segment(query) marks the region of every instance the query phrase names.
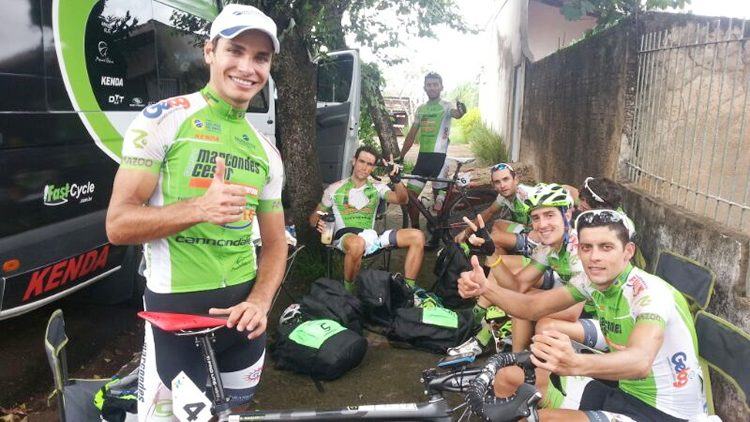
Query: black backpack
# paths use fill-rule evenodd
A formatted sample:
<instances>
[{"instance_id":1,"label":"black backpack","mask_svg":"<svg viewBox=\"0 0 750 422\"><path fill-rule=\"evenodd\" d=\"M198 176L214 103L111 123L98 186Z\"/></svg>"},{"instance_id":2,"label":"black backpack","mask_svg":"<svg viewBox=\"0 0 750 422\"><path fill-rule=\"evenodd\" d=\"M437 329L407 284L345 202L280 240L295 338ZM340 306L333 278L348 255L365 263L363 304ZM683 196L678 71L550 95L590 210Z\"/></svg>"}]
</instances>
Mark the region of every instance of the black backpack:
<instances>
[{"instance_id":1,"label":"black backpack","mask_svg":"<svg viewBox=\"0 0 750 422\"><path fill-rule=\"evenodd\" d=\"M361 363L367 350L367 342L365 338L353 331L330 319L317 319L279 325L277 338L271 348L271 354L275 361L276 368L295 372L311 376L315 380L333 380L338 378Z\"/></svg>"},{"instance_id":2,"label":"black backpack","mask_svg":"<svg viewBox=\"0 0 750 422\"><path fill-rule=\"evenodd\" d=\"M400 308L413 306L413 294L400 274L393 275L386 271L368 269L360 271L356 279L358 296L362 304L362 309L364 317L365 329L384 334L390 329L396 310Z\"/></svg>"},{"instance_id":3,"label":"black backpack","mask_svg":"<svg viewBox=\"0 0 750 422\"><path fill-rule=\"evenodd\" d=\"M312 284L309 294L303 297L300 301L303 313L317 319L331 319L356 332L362 335L362 305L359 299L351 294L343 287L343 282L325 278L320 278Z\"/></svg>"},{"instance_id":4,"label":"black backpack","mask_svg":"<svg viewBox=\"0 0 750 422\"><path fill-rule=\"evenodd\" d=\"M448 348L459 345L469 338L474 332L474 320L471 310L462 310L454 311L444 308L435 307L433 308L408 308L398 309L392 324L391 330L388 334L388 339L398 343L407 343L413 347L439 354L445 354Z\"/></svg>"},{"instance_id":5,"label":"black backpack","mask_svg":"<svg viewBox=\"0 0 750 422\"><path fill-rule=\"evenodd\" d=\"M458 294L457 281L460 277L461 272L469 271L472 268L468 259L459 245L454 243L449 243L438 254L434 270L436 280L431 290L442 299L444 306L453 309L471 307L474 303L474 299L464 299Z\"/></svg>"}]
</instances>

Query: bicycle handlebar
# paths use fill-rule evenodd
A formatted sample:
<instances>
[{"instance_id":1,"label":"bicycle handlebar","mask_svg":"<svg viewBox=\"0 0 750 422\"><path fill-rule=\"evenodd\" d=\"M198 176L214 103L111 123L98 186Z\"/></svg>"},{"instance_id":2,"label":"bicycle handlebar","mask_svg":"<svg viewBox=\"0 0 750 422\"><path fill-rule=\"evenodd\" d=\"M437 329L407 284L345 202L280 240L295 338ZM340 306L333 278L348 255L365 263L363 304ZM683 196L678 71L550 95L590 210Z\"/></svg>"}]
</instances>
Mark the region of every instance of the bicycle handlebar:
<instances>
[{"instance_id":1,"label":"bicycle handlebar","mask_svg":"<svg viewBox=\"0 0 750 422\"><path fill-rule=\"evenodd\" d=\"M530 359L530 352L523 352L519 353L501 353L490 357L478 376L470 384L466 398L466 402L473 413L489 420L495 420L494 416L490 419L489 414L496 416L502 415L508 418L503 420L513 421L520 417L528 416L535 412L533 408L537 402L541 399L541 395L531 386L535 381L533 364ZM495 405L498 403L488 403L486 399L487 392L498 370L511 365L521 366L525 374L525 382L511 399L502 402L499 406L487 407L491 404ZM508 411L516 410L513 414L508 415Z\"/></svg>"}]
</instances>

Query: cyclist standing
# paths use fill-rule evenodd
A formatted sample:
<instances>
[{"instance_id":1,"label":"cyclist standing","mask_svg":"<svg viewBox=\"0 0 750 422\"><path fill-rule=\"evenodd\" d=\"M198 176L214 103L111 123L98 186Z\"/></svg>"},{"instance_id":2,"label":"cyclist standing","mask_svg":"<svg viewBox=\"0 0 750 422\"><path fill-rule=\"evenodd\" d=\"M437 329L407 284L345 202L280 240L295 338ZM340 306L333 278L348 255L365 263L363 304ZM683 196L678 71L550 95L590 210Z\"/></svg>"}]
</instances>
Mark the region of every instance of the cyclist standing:
<instances>
[{"instance_id":1,"label":"cyclist standing","mask_svg":"<svg viewBox=\"0 0 750 422\"><path fill-rule=\"evenodd\" d=\"M547 407L539 413L541 420L602 421L684 421L704 414L706 404L694 325L685 298L665 281L629 264L636 247L631 241L634 231L625 214L611 210L593 210L582 213L577 219L579 255L585 272L574 276L566 285L532 296L509 290L488 282L476 258L472 258L473 270L462 274L459 284L459 291L463 297L484 296L518 317L535 320L584 301L592 301L611 352L602 354L575 354L568 336L554 329L536 333L531 346L532 361L537 367L537 380L541 390L546 391L546 377L539 376L542 369L562 376L579 376L597 378L575 383L577 388L567 388L566 397L546 397ZM511 394L524 378L519 368L505 368L495 379L495 393L502 397ZM598 379L618 382L616 387L606 385ZM562 406L569 410L555 409Z\"/></svg>"},{"instance_id":2,"label":"cyclist standing","mask_svg":"<svg viewBox=\"0 0 750 422\"><path fill-rule=\"evenodd\" d=\"M266 317L283 276L287 249L281 200L283 166L277 149L247 121L245 112L251 100L267 83L274 54L280 52L274 21L254 7L232 4L225 7L211 25L210 36L204 47L204 58L210 69L210 81L201 91L163 101L148 107L133 121L125 135L121 165L116 176L107 216L107 234L113 244L144 244L147 286L144 296L145 309L151 311L227 315L227 330L217 333L216 352L222 379L233 406L249 402L259 381L265 354ZM208 374L191 339L176 336L153 329L147 323L139 377L139 420L172 420L170 383L181 370L198 386L205 387ZM264 251L257 265L250 234L256 214Z\"/></svg>"},{"instance_id":3,"label":"cyclist standing","mask_svg":"<svg viewBox=\"0 0 750 422\"><path fill-rule=\"evenodd\" d=\"M416 164L413 170L413 174L427 177L446 177L448 169L445 161L449 142L450 127L452 118L460 119L466 112L465 105L457 100L456 108L452 108L452 103L440 99L443 88L441 75L431 71L424 78L424 89L429 101L417 108L414 122L406 136L401 152L402 159L413 145L415 139L419 139L419 152ZM447 184L435 182L432 184L435 195L434 209L439 212L446 195ZM410 195L418 196L424 187L424 182L414 180L410 180L407 185L410 191ZM413 228L419 228L419 212L417 208L409 205L409 214L411 222ZM433 238L430 243L436 245L439 239Z\"/></svg>"}]
</instances>

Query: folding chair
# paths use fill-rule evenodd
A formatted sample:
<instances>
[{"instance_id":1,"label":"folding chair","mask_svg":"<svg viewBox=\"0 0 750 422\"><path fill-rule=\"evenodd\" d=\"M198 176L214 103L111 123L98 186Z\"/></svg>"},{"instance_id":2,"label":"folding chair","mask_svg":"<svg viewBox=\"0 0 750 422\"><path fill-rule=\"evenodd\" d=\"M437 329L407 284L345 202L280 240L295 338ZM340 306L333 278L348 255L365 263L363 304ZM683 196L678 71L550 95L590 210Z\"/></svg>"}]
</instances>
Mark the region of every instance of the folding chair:
<instances>
[{"instance_id":1,"label":"folding chair","mask_svg":"<svg viewBox=\"0 0 750 422\"><path fill-rule=\"evenodd\" d=\"M79 379L69 379L65 347L68 342L62 310L57 309L51 316L48 323L45 336L45 349L52 372L54 383L54 389L50 397L57 395L58 411L61 422L73 422L100 421L100 411L93 405L93 398L96 392L110 380L106 379L89 380Z\"/></svg>"},{"instance_id":2,"label":"folding chair","mask_svg":"<svg viewBox=\"0 0 750 422\"><path fill-rule=\"evenodd\" d=\"M374 253L363 256L363 262L368 261L382 254L383 260L383 265L382 269L386 271L390 271L391 251L397 247L395 246L390 246L388 247L382 248L375 252ZM379 203L376 215L376 226L379 232L385 231L386 227L385 221L386 217L388 204L387 201L381 199ZM337 249L332 245L326 245L326 278L331 278L332 273L333 261L334 255L339 255L343 257L343 252ZM377 224L379 222L383 222L381 224Z\"/></svg>"},{"instance_id":3,"label":"folding chair","mask_svg":"<svg viewBox=\"0 0 750 422\"><path fill-rule=\"evenodd\" d=\"M699 310L695 318L695 325L701 360L704 372L704 380L706 387L706 392L709 408L709 413L714 414L713 401L711 395L711 385L707 366L709 366L724 378L734 387L745 406L745 411L750 411L750 371L747 370L747 366L750 361L750 336L741 329L715 315Z\"/></svg>"},{"instance_id":4,"label":"folding chair","mask_svg":"<svg viewBox=\"0 0 750 422\"><path fill-rule=\"evenodd\" d=\"M703 266L695 261L669 251L661 251L658 256L656 265L655 274L669 283L689 299L694 311L698 309L706 309L710 301L714 288L716 275L711 270Z\"/></svg>"}]
</instances>

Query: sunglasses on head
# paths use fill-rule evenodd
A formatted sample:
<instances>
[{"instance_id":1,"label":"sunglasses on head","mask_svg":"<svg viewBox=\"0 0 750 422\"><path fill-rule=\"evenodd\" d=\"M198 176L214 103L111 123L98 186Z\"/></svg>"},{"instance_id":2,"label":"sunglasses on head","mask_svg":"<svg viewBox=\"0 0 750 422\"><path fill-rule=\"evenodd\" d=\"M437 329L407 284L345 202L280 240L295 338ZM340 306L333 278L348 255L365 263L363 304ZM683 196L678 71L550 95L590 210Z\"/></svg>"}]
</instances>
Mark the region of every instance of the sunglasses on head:
<instances>
[{"instance_id":1,"label":"sunglasses on head","mask_svg":"<svg viewBox=\"0 0 750 422\"><path fill-rule=\"evenodd\" d=\"M625 227L628 233L628 237L631 239L635 236L636 232L632 222L628 217L619 211L606 209L597 209L583 212L575 219L575 226L576 230L580 230L580 224L582 223L586 225L597 223L603 224L610 223L620 223Z\"/></svg>"},{"instance_id":2,"label":"sunglasses on head","mask_svg":"<svg viewBox=\"0 0 750 422\"><path fill-rule=\"evenodd\" d=\"M584 182L584 188L590 193L594 200L600 203L605 203L606 201L593 191L589 185L589 181L594 180L594 178L592 177L587 177Z\"/></svg>"},{"instance_id":3,"label":"sunglasses on head","mask_svg":"<svg viewBox=\"0 0 750 422\"><path fill-rule=\"evenodd\" d=\"M498 163L492 167L492 171L499 171L503 170L508 169L510 172L515 173L515 171L512 166L506 163Z\"/></svg>"}]
</instances>

